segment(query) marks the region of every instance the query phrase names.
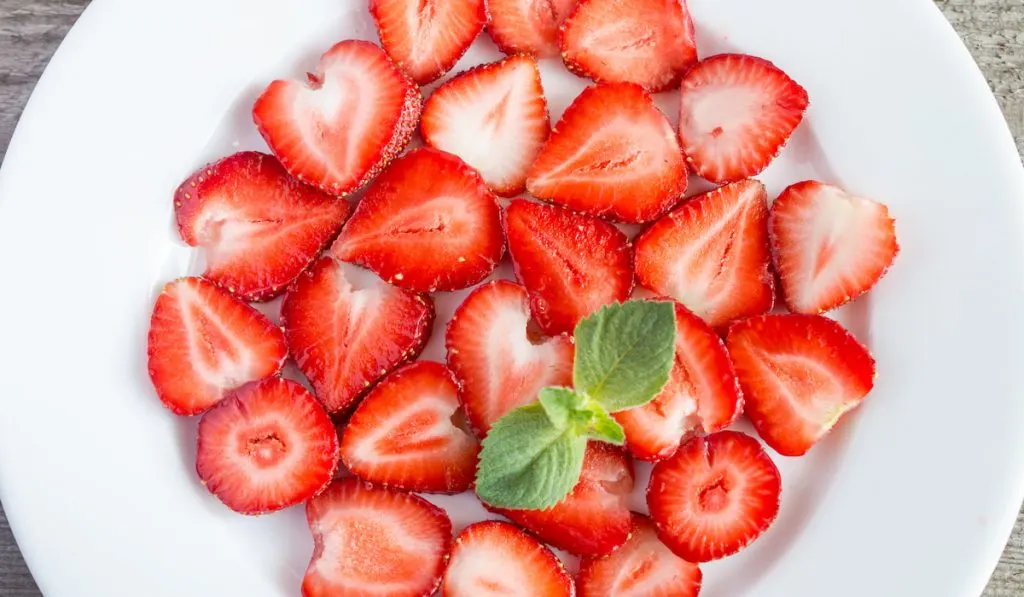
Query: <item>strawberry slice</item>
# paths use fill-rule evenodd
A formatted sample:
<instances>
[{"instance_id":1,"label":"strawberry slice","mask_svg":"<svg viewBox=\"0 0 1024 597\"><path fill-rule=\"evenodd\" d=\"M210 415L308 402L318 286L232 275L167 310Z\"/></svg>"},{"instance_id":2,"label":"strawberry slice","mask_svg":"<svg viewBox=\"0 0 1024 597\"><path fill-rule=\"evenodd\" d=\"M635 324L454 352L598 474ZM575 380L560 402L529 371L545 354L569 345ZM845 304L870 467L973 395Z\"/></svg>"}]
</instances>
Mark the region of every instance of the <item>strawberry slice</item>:
<instances>
[{"instance_id":1,"label":"strawberry slice","mask_svg":"<svg viewBox=\"0 0 1024 597\"><path fill-rule=\"evenodd\" d=\"M159 398L168 409L179 415L194 415L202 413L222 399L227 391L249 382L277 374L281 369L287 356L287 348L282 331L258 311L207 280L192 277L174 280L166 285L157 299L152 313L148 337L148 371Z\"/></svg>"},{"instance_id":2,"label":"strawberry slice","mask_svg":"<svg viewBox=\"0 0 1024 597\"><path fill-rule=\"evenodd\" d=\"M546 103L536 60L520 55L507 58L499 62L478 66L459 75L438 88L426 102L421 123L422 136L429 145L456 155L478 171L493 191L501 196L514 196L524 191L527 172L548 136L550 127Z\"/></svg>"},{"instance_id":3,"label":"strawberry slice","mask_svg":"<svg viewBox=\"0 0 1024 597\"><path fill-rule=\"evenodd\" d=\"M845 304L870 290L890 267L899 251L893 219L885 205L865 198L849 194L838 187L815 181L804 181L788 187L772 205L769 221L774 261L780 279L785 301L791 312L817 314Z\"/></svg>"},{"instance_id":4,"label":"strawberry slice","mask_svg":"<svg viewBox=\"0 0 1024 597\"><path fill-rule=\"evenodd\" d=\"M651 93L677 87L685 71L698 60L693 25L685 0L581 0L561 27L560 48L565 65L570 71L599 82L627 82L639 84Z\"/></svg>"},{"instance_id":5,"label":"strawberry slice","mask_svg":"<svg viewBox=\"0 0 1024 597\"><path fill-rule=\"evenodd\" d=\"M659 539L678 556L689 562L706 562L737 553L754 541L773 523L778 513L781 488L781 479L777 468L756 439L736 431L724 431L712 435L690 439L670 458L659 463L653 469L647 493L649 508Z\"/></svg>"},{"instance_id":6,"label":"strawberry slice","mask_svg":"<svg viewBox=\"0 0 1024 597\"><path fill-rule=\"evenodd\" d=\"M407 154L398 160L371 185L330 251L336 258L368 268L390 283L417 292L449 291L468 287L486 278L500 261L504 250L499 207L480 176L457 157L431 148L422 148Z\"/></svg>"},{"instance_id":7,"label":"strawberry slice","mask_svg":"<svg viewBox=\"0 0 1024 597\"><path fill-rule=\"evenodd\" d=\"M484 434L495 421L511 410L534 401L542 387L571 385L574 350L572 340L564 336L546 339L536 339L527 330L530 317L527 291L521 286L505 280L496 280L476 288L458 308L448 326L446 340L448 363L460 383L460 399L474 428Z\"/></svg>"},{"instance_id":8,"label":"strawberry slice","mask_svg":"<svg viewBox=\"0 0 1024 597\"><path fill-rule=\"evenodd\" d=\"M469 525L454 540L449 563L442 582L442 592L445 597L574 597L573 581L556 555L538 541L507 522L488 520Z\"/></svg>"},{"instance_id":9,"label":"strawberry slice","mask_svg":"<svg viewBox=\"0 0 1024 597\"><path fill-rule=\"evenodd\" d=\"M273 156L251 151L238 153L203 167L183 182L175 192L175 213L180 235L188 245L203 248L207 265L204 276L248 301L268 300L281 293L316 257L338 233L351 211L351 205L293 180Z\"/></svg>"},{"instance_id":10,"label":"strawberry slice","mask_svg":"<svg viewBox=\"0 0 1024 597\"><path fill-rule=\"evenodd\" d=\"M337 43L321 57L317 73L309 73L307 81L279 80L272 82L254 104L253 116L260 133L287 170L299 180L316 186L333 195L344 196L362 187L404 149L416 128L422 105L422 98L415 84L399 72L380 48L367 41L350 40Z\"/></svg>"},{"instance_id":11,"label":"strawberry slice","mask_svg":"<svg viewBox=\"0 0 1024 597\"><path fill-rule=\"evenodd\" d=\"M317 397L331 413L345 412L375 383L403 363L416 358L427 342L433 325L434 309L429 298L402 290L375 280L365 287L355 287L339 263L329 257L324 257L299 279L285 296L281 309L281 317L290 350L298 367L310 381Z\"/></svg>"},{"instance_id":12,"label":"strawberry slice","mask_svg":"<svg viewBox=\"0 0 1024 597\"><path fill-rule=\"evenodd\" d=\"M774 302L774 281L770 266L770 254L767 226L768 209L765 187L757 180L746 180L719 188L692 199L652 225L634 240L637 283L661 295L666 295L678 301L716 328L733 320L770 311Z\"/></svg>"},{"instance_id":13,"label":"strawberry slice","mask_svg":"<svg viewBox=\"0 0 1024 597\"><path fill-rule=\"evenodd\" d=\"M733 423L741 414L743 402L735 372L724 344L718 334L699 317L677 303L675 307L677 327L675 361L666 387L650 402L640 407L617 412L612 415L625 430L627 449L637 458L648 461L659 461L672 455L677 449L682 439L695 432L713 433L724 429Z\"/></svg>"},{"instance_id":14,"label":"strawberry slice","mask_svg":"<svg viewBox=\"0 0 1024 597\"><path fill-rule=\"evenodd\" d=\"M634 486L634 473L630 459L623 451L607 443L592 441L588 445L579 482L567 498L548 510L512 510L489 508L513 521L555 547L580 556L604 555L621 546L629 537L631 526L631 514L627 503Z\"/></svg>"},{"instance_id":15,"label":"strawberry slice","mask_svg":"<svg viewBox=\"0 0 1024 597\"><path fill-rule=\"evenodd\" d=\"M352 477L333 482L325 492L308 502L306 509L307 520L314 539L314 552L302 583L302 597L425 597L433 595L440 583L451 542L452 525L444 511L417 496L371 485Z\"/></svg>"},{"instance_id":16,"label":"strawberry slice","mask_svg":"<svg viewBox=\"0 0 1024 597\"><path fill-rule=\"evenodd\" d=\"M731 182L756 175L769 165L801 121L809 103L807 92L781 70L767 60L741 54L721 54L704 59L687 72L681 84L681 103L679 132L688 161L697 174L708 180L719 183Z\"/></svg>"},{"instance_id":17,"label":"strawberry slice","mask_svg":"<svg viewBox=\"0 0 1024 597\"><path fill-rule=\"evenodd\" d=\"M804 454L833 428L845 414L857 406L874 386L875 362L867 349L835 321L819 315L767 315L739 322L730 327L726 341L746 400L747 415L764 441L776 451L784 456L799 456Z\"/></svg>"},{"instance_id":18,"label":"strawberry slice","mask_svg":"<svg viewBox=\"0 0 1024 597\"><path fill-rule=\"evenodd\" d=\"M515 199L507 208L505 222L506 234L517 277L529 291L531 310L538 324L545 333L552 335L572 332L579 321L607 304L628 300L633 285L632 256L628 238L616 227L600 220L557 207Z\"/></svg>"},{"instance_id":19,"label":"strawberry slice","mask_svg":"<svg viewBox=\"0 0 1024 597\"><path fill-rule=\"evenodd\" d=\"M376 23L382 46L394 62L418 84L424 85L435 80L451 69L462 56L482 30L487 20L484 0L370 0L369 9Z\"/></svg>"},{"instance_id":20,"label":"strawberry slice","mask_svg":"<svg viewBox=\"0 0 1024 597\"><path fill-rule=\"evenodd\" d=\"M558 36L559 26L569 16L576 4L576 0L488 0L487 5L490 19L487 28L489 35L500 50L509 55L525 54L540 58L559 55Z\"/></svg>"},{"instance_id":21,"label":"strawberry slice","mask_svg":"<svg viewBox=\"0 0 1024 597\"><path fill-rule=\"evenodd\" d=\"M590 86L568 107L528 173L527 188L531 195L595 216L631 223L647 222L662 215L681 199L687 183L686 167L677 137L668 120L639 86L625 83Z\"/></svg>"},{"instance_id":22,"label":"strawberry slice","mask_svg":"<svg viewBox=\"0 0 1024 597\"><path fill-rule=\"evenodd\" d=\"M702 574L698 566L679 558L658 539L654 526L648 517L633 513L630 538L619 549L608 555L599 558L589 557L582 559L577 580L578 597L697 597L701 586Z\"/></svg>"},{"instance_id":23,"label":"strawberry slice","mask_svg":"<svg viewBox=\"0 0 1024 597\"><path fill-rule=\"evenodd\" d=\"M294 381L275 377L241 386L202 416L198 428L196 470L206 488L231 509L244 514L259 514L279 510L306 501L324 489L334 476L338 461L338 440L334 425L324 409L306 389Z\"/></svg>"},{"instance_id":24,"label":"strawberry slice","mask_svg":"<svg viewBox=\"0 0 1024 597\"><path fill-rule=\"evenodd\" d=\"M458 387L450 371L442 363L419 361L403 367L384 379L365 397L348 422L341 444L342 461L348 470L366 480L411 491L449 493L458 493L469 489L474 480L479 444L471 432L456 423L465 419L458 400Z\"/></svg>"}]
</instances>

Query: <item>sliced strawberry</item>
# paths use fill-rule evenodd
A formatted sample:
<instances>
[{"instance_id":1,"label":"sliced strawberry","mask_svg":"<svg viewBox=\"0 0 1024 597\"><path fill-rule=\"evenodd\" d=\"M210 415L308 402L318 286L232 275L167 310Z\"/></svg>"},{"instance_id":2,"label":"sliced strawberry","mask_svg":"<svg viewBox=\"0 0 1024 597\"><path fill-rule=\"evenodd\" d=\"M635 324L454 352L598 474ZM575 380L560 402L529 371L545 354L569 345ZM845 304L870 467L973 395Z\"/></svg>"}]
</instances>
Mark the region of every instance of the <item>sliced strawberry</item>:
<instances>
[{"instance_id":1,"label":"sliced strawberry","mask_svg":"<svg viewBox=\"0 0 1024 597\"><path fill-rule=\"evenodd\" d=\"M576 0L488 0L487 5L490 19L487 28L489 35L499 49L509 55L525 54L540 58L559 55L558 38L559 26L572 11L576 4Z\"/></svg>"},{"instance_id":2,"label":"sliced strawberry","mask_svg":"<svg viewBox=\"0 0 1024 597\"><path fill-rule=\"evenodd\" d=\"M221 400L227 391L249 382L277 374L281 369L287 356L287 348L282 331L258 311L207 280L200 278L181 278L167 284L157 299L152 314L148 336L148 371L159 398L168 409L179 415L195 415L203 412Z\"/></svg>"},{"instance_id":3,"label":"sliced strawberry","mask_svg":"<svg viewBox=\"0 0 1024 597\"><path fill-rule=\"evenodd\" d=\"M345 430L341 446L342 461L348 470L366 480L411 491L449 493L457 493L469 489L474 479L479 443L470 431L456 423L465 420L458 399L458 387L450 371L442 363L419 361L403 367L381 381L364 399L351 417Z\"/></svg>"},{"instance_id":4,"label":"sliced strawberry","mask_svg":"<svg viewBox=\"0 0 1024 597\"><path fill-rule=\"evenodd\" d=\"M634 513L632 517L632 527L629 540L613 553L599 558L589 557L582 559L577 580L578 597L697 597L701 586L702 574L698 566L679 558L658 539L653 523L647 517Z\"/></svg>"},{"instance_id":5,"label":"sliced strawberry","mask_svg":"<svg viewBox=\"0 0 1024 597\"><path fill-rule=\"evenodd\" d=\"M455 538L448 567L443 577L442 592L445 597L574 597L573 582L556 555L538 541L509 523L489 519L469 525Z\"/></svg>"},{"instance_id":6,"label":"sliced strawberry","mask_svg":"<svg viewBox=\"0 0 1024 597\"><path fill-rule=\"evenodd\" d=\"M527 291L521 286L505 280L496 280L480 286L471 293L457 310L449 324L446 339L448 363L460 383L460 399L475 430L486 432L491 425L510 410L534 401L542 387L571 385L574 349L571 338L563 337L534 340L527 328L530 318Z\"/></svg>"},{"instance_id":7,"label":"sliced strawberry","mask_svg":"<svg viewBox=\"0 0 1024 597\"><path fill-rule=\"evenodd\" d=\"M501 258L504 250L499 207L479 174L455 156L430 148L422 148L407 154L398 160L371 185L331 250L336 257L371 270L387 281L400 287L420 292L447 291L465 288L481 281L491 273Z\"/></svg>"},{"instance_id":8,"label":"sliced strawberry","mask_svg":"<svg viewBox=\"0 0 1024 597\"><path fill-rule=\"evenodd\" d=\"M575 9L561 26L560 49L565 65L570 71L599 82L627 82L639 84L651 93L677 87L685 71L697 61L697 52L694 38L694 28L685 0L580 0Z\"/></svg>"},{"instance_id":9,"label":"sliced strawberry","mask_svg":"<svg viewBox=\"0 0 1024 597\"><path fill-rule=\"evenodd\" d=\"M259 514L279 510L306 501L324 489L334 476L338 461L338 440L334 425L324 409L306 389L294 381L274 377L245 385L234 391L201 418L198 428L196 470L206 488L231 509L244 514Z\"/></svg>"},{"instance_id":10,"label":"sliced strawberry","mask_svg":"<svg viewBox=\"0 0 1024 597\"><path fill-rule=\"evenodd\" d=\"M308 502L306 509L307 520L314 539L314 552L302 583L302 597L427 597L434 594L441 580L451 542L452 525L444 511L417 496L371 485L352 477L334 481L325 492Z\"/></svg>"},{"instance_id":11,"label":"sliced strawberry","mask_svg":"<svg viewBox=\"0 0 1024 597\"><path fill-rule=\"evenodd\" d=\"M672 455L686 436L699 430L710 434L730 426L741 414L743 401L736 376L724 344L718 334L700 318L678 303L676 307L676 347L675 360L669 381L659 395L643 406L618 412L612 415L625 430L627 449L637 458L649 461L659 461Z\"/></svg>"},{"instance_id":12,"label":"sliced strawberry","mask_svg":"<svg viewBox=\"0 0 1024 597\"><path fill-rule=\"evenodd\" d=\"M708 180L719 183L731 182L756 175L769 165L801 121L809 103L806 91L769 61L751 56L735 54L721 54L704 59L687 72L681 84L681 107L679 132L687 159L697 174Z\"/></svg>"},{"instance_id":13,"label":"sliced strawberry","mask_svg":"<svg viewBox=\"0 0 1024 597\"><path fill-rule=\"evenodd\" d=\"M207 266L204 276L248 301L268 300L281 293L316 257L324 247L335 237L351 211L351 205L293 180L273 156L247 150L203 167L182 183L175 193L175 213L181 238L191 246L203 248Z\"/></svg>"},{"instance_id":14,"label":"sliced strawberry","mask_svg":"<svg viewBox=\"0 0 1024 597\"><path fill-rule=\"evenodd\" d=\"M543 331L552 335L572 332L579 321L607 304L628 300L633 284L631 249L627 237L616 227L600 220L557 207L520 200L513 200L506 211L505 226L510 251L517 277L529 291L532 314Z\"/></svg>"},{"instance_id":15,"label":"sliced strawberry","mask_svg":"<svg viewBox=\"0 0 1024 597\"><path fill-rule=\"evenodd\" d=\"M653 224L634 240L637 283L657 293L674 298L716 328L733 320L770 311L774 302L774 281L770 266L770 253L767 228L768 207L765 187L757 180L746 180L719 188L692 199Z\"/></svg>"},{"instance_id":16,"label":"sliced strawberry","mask_svg":"<svg viewBox=\"0 0 1024 597\"><path fill-rule=\"evenodd\" d=\"M874 386L875 362L868 350L834 320L815 315L767 315L739 322L730 327L726 341L746 400L747 415L764 441L780 454L787 456L803 455L833 428L845 414L857 406Z\"/></svg>"},{"instance_id":17,"label":"sliced strawberry","mask_svg":"<svg viewBox=\"0 0 1024 597\"><path fill-rule=\"evenodd\" d=\"M281 317L290 350L297 365L309 380L318 398L331 413L345 412L375 383L403 363L416 358L429 338L434 318L433 303L427 298L377 281L359 289L347 278L342 265L329 257L324 257L299 279L286 295L281 308Z\"/></svg>"},{"instance_id":18,"label":"sliced strawberry","mask_svg":"<svg viewBox=\"0 0 1024 597\"><path fill-rule=\"evenodd\" d=\"M499 62L478 66L459 75L438 88L426 102L421 125L423 137L429 145L456 155L478 171L493 191L501 196L514 196L524 191L527 172L548 136L550 128L546 102L536 61L532 58L520 55L507 58Z\"/></svg>"},{"instance_id":19,"label":"sliced strawberry","mask_svg":"<svg viewBox=\"0 0 1024 597\"><path fill-rule=\"evenodd\" d=\"M638 85L620 83L590 86L568 107L529 171L527 187L531 195L589 214L625 222L638 223L655 219L667 211L681 199L687 183L686 167L677 137L665 115L660 112L650 97Z\"/></svg>"},{"instance_id":20,"label":"sliced strawberry","mask_svg":"<svg viewBox=\"0 0 1024 597\"><path fill-rule=\"evenodd\" d=\"M394 62L418 84L424 85L435 80L451 69L466 51L482 30L487 20L484 0L370 0L369 8L377 26L382 46Z\"/></svg>"},{"instance_id":21,"label":"sliced strawberry","mask_svg":"<svg viewBox=\"0 0 1024 597\"><path fill-rule=\"evenodd\" d=\"M675 554L689 562L706 562L737 553L754 541L773 523L778 513L781 488L781 479L777 468L756 439L736 431L724 431L712 435L690 439L670 458L659 463L653 469L647 493L650 512L659 537Z\"/></svg>"},{"instance_id":22,"label":"sliced strawberry","mask_svg":"<svg viewBox=\"0 0 1024 597\"><path fill-rule=\"evenodd\" d=\"M851 301L871 289L890 267L899 251L894 222L886 206L869 199L849 194L835 186L813 181L804 181L788 187L772 205L769 220L774 260L787 306L793 312L815 314L829 310Z\"/></svg>"},{"instance_id":23,"label":"sliced strawberry","mask_svg":"<svg viewBox=\"0 0 1024 597\"><path fill-rule=\"evenodd\" d=\"M344 196L363 186L405 148L416 128L422 105L422 98L415 84L398 71L382 50L371 42L348 40L336 44L321 57L317 73L309 73L307 81L279 80L272 82L255 103L253 114L258 129L274 153L293 176L334 195Z\"/></svg>"},{"instance_id":24,"label":"sliced strawberry","mask_svg":"<svg viewBox=\"0 0 1024 597\"><path fill-rule=\"evenodd\" d=\"M577 555L602 555L612 552L628 539L631 527L631 514L627 503L634 486L634 473L630 459L623 451L607 443L593 441L588 444L580 480L568 497L548 510L493 510L532 532L542 540L556 547Z\"/></svg>"}]
</instances>

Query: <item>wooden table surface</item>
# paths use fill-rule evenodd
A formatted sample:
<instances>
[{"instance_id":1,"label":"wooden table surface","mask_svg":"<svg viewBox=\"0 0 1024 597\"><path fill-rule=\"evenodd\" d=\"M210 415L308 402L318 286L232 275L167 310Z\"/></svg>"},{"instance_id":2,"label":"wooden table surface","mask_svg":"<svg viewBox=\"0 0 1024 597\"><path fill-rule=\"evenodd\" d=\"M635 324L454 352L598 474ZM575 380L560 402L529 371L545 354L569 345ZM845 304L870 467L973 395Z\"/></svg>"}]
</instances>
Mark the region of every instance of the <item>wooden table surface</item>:
<instances>
[{"instance_id":1,"label":"wooden table surface","mask_svg":"<svg viewBox=\"0 0 1024 597\"><path fill-rule=\"evenodd\" d=\"M14 127L39 75L64 35L90 0L0 0L0 162L5 154ZM1024 0L935 0L963 38L983 70L1001 105L1017 141L1018 150L1024 152ZM0 506L0 597L36 597L40 595L21 557ZM1013 535L983 597L1024 597L1024 513L1018 520Z\"/></svg>"}]
</instances>

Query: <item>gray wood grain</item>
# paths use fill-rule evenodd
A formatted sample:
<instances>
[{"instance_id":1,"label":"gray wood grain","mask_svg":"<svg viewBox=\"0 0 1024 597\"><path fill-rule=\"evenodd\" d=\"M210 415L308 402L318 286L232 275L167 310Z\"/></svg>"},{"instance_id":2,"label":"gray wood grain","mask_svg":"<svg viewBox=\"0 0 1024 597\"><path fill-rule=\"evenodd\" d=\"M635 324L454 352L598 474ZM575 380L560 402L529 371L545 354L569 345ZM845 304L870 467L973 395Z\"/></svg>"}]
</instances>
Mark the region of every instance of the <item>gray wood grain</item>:
<instances>
[{"instance_id":1,"label":"gray wood grain","mask_svg":"<svg viewBox=\"0 0 1024 597\"><path fill-rule=\"evenodd\" d=\"M5 153L16 122L42 70L59 43L89 0L0 0L0 162ZM1024 0L935 0L960 34L983 70L1011 126L1020 151L1024 154ZM39 597L39 592L20 555L0 505L0 597ZM1024 595L1024 514L1022 514L983 597L1019 597Z\"/></svg>"}]
</instances>

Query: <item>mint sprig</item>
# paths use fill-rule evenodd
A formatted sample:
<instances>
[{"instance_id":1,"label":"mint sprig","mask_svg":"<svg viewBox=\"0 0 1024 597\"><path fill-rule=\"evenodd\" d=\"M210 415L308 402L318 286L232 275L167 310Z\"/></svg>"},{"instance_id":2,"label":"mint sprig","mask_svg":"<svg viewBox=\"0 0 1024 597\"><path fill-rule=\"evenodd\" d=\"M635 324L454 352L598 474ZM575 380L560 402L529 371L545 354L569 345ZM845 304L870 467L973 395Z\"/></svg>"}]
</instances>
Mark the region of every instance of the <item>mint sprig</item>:
<instances>
[{"instance_id":1,"label":"mint sprig","mask_svg":"<svg viewBox=\"0 0 1024 597\"><path fill-rule=\"evenodd\" d=\"M609 413L642 406L654 398L667 383L674 359L676 327L673 304L661 301L631 301L605 307L580 322L573 333L576 343L573 380L575 388L547 387L540 391L537 401L509 412L492 426L483 442L477 471L476 490L481 500L494 507L514 509L545 509L556 505L568 495L579 480L587 442L591 439L621 445L625 440L624 430Z\"/></svg>"}]
</instances>

